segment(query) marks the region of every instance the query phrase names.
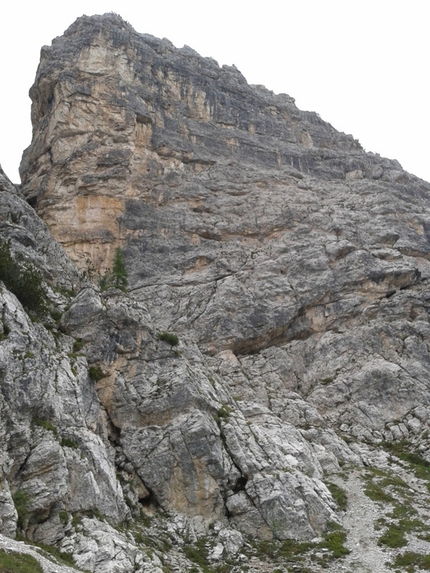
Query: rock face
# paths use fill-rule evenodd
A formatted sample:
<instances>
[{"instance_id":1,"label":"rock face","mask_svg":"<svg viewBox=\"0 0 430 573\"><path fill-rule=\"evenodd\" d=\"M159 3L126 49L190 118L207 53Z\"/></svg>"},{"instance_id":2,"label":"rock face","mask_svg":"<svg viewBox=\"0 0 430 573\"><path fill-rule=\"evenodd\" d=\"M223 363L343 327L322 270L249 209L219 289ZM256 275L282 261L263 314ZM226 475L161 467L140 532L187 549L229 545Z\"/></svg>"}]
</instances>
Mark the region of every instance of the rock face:
<instances>
[{"instance_id":1,"label":"rock face","mask_svg":"<svg viewBox=\"0 0 430 573\"><path fill-rule=\"evenodd\" d=\"M316 114L298 110L293 99L247 83L239 71L147 35L138 34L117 15L79 18L52 46L43 48L32 96L33 143L24 153L21 169L23 186L16 191L1 172L0 235L17 261L41 270L47 302L43 319L36 322L5 281L1 294L3 332L0 343L1 418L0 533L13 537L17 528L33 541L56 543L74 556L76 564L92 571L155 571L161 566L187 570L186 552L174 555L170 563L145 558L133 540L111 528L141 514L160 516L163 509L169 533L177 546L197 533L212 531L218 542L208 553L213 561L242 551L246 539L307 541L321 537L335 523L354 523L340 512L326 484L344 467L387 466L386 444L408 441L428 466L430 397L429 308L430 185L403 171L398 163L365 152L354 138L339 133ZM128 292L112 288L101 292L96 278L111 268L116 248L120 247L128 270ZM111 525L93 519L104 515Z\"/></svg>"},{"instance_id":2,"label":"rock face","mask_svg":"<svg viewBox=\"0 0 430 573\"><path fill-rule=\"evenodd\" d=\"M59 333L52 318L45 317L45 325L33 322L14 294L3 288L0 297L2 313L2 328L0 352L1 408L1 439L2 479L0 488L3 506L1 533L14 534L17 523L17 513L12 502L11 492L15 493L15 499L20 525L33 540L54 543L63 533L64 527L59 516L69 512L97 510L108 515L116 524L123 520L128 510L116 479L103 413L93 385L89 378L86 358L73 352L73 339ZM51 284L47 297L64 310L64 298L58 289L72 285L80 279L77 271L49 235L48 229L35 215L33 210L15 192L1 171L0 179L2 198L1 228L3 240L8 239L17 258L21 256L44 270Z\"/></svg>"}]
</instances>

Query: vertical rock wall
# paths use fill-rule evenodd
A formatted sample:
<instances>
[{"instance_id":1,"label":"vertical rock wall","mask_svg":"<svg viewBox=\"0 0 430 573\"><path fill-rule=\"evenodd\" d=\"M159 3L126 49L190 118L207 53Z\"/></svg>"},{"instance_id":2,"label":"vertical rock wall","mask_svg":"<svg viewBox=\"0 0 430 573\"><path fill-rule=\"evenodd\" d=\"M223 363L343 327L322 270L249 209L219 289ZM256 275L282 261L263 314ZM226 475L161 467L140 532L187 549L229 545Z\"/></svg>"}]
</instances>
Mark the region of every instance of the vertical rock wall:
<instances>
[{"instance_id":1,"label":"vertical rock wall","mask_svg":"<svg viewBox=\"0 0 430 573\"><path fill-rule=\"evenodd\" d=\"M3 532L13 535L18 517L10 493L24 492L32 498L20 527L35 539L56 542L71 530L71 514L103 513L115 524L129 515L123 500L126 495L132 512L166 510L189 516L196 523L218 522L258 538L311 540L340 518L325 481L345 464L369 463L367 445L406 439L425 451L430 410L428 290L429 267L430 185L403 171L398 163L365 152L354 138L340 133L313 113L298 111L291 97L248 85L238 70L199 56L189 48L176 49L170 42L139 34L113 14L80 19L43 51L32 94L33 139L22 160L23 194L49 228L53 238L29 206L4 182L1 236L11 239L14 256L23 255L43 270L51 305L58 305L61 316L55 325L35 324L6 287L1 291L5 329L2 341L2 428L4 443L2 473ZM103 292L77 271L58 244L83 273L93 279L111 268L115 248L121 247L128 271L128 292L113 289ZM178 336L177 344L163 340L162 332ZM56 287L74 288L67 296Z\"/></svg>"}]
</instances>

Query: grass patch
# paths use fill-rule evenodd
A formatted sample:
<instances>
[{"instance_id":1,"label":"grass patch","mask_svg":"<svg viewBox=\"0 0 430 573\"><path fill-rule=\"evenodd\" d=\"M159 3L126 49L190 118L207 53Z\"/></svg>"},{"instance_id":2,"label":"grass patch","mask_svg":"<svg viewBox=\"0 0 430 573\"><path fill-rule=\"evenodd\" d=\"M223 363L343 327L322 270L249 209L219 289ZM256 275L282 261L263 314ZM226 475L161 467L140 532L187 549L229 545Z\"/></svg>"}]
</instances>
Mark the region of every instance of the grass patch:
<instances>
[{"instance_id":1,"label":"grass patch","mask_svg":"<svg viewBox=\"0 0 430 573\"><path fill-rule=\"evenodd\" d=\"M393 510L390 514L387 514L387 517L395 519L404 519L409 516L417 514L417 510L410 505L407 505L403 504L401 505L396 505Z\"/></svg>"},{"instance_id":2,"label":"grass patch","mask_svg":"<svg viewBox=\"0 0 430 573\"><path fill-rule=\"evenodd\" d=\"M37 543L37 547L39 547L42 551L55 558L59 562L70 566L74 566L74 563L72 555L61 551L56 547L39 543Z\"/></svg>"},{"instance_id":3,"label":"grass patch","mask_svg":"<svg viewBox=\"0 0 430 573\"><path fill-rule=\"evenodd\" d=\"M203 573L213 573L212 567L210 568L207 556L206 542L205 538L199 538L194 545L185 544L183 548L184 555L191 561L200 567Z\"/></svg>"},{"instance_id":4,"label":"grass patch","mask_svg":"<svg viewBox=\"0 0 430 573\"><path fill-rule=\"evenodd\" d=\"M179 343L179 338L175 335L168 332L162 332L158 334L158 339L166 342L172 346L177 346Z\"/></svg>"},{"instance_id":5,"label":"grass patch","mask_svg":"<svg viewBox=\"0 0 430 573\"><path fill-rule=\"evenodd\" d=\"M67 511L63 510L59 512L59 517L61 521L64 525L68 525L67 524L69 520L69 514Z\"/></svg>"},{"instance_id":6,"label":"grass patch","mask_svg":"<svg viewBox=\"0 0 430 573\"><path fill-rule=\"evenodd\" d=\"M426 555L420 554L413 552L405 552L405 554L397 555L393 563L392 567L394 568L403 567L405 571L409 573L413 573L416 567L422 570L430 571L430 555Z\"/></svg>"},{"instance_id":7,"label":"grass patch","mask_svg":"<svg viewBox=\"0 0 430 573\"><path fill-rule=\"evenodd\" d=\"M371 500L379 502L388 503L394 503L395 501L393 497L388 493L383 490L381 486L375 483L370 479L364 488L364 492Z\"/></svg>"},{"instance_id":8,"label":"grass patch","mask_svg":"<svg viewBox=\"0 0 430 573\"><path fill-rule=\"evenodd\" d=\"M404 519L400 520L399 524L403 529L406 532L417 531L426 529L426 526L422 522L417 519Z\"/></svg>"},{"instance_id":9,"label":"grass patch","mask_svg":"<svg viewBox=\"0 0 430 573\"><path fill-rule=\"evenodd\" d=\"M374 523L374 527L375 531L379 531L384 528L387 524L387 520L383 517L379 517Z\"/></svg>"},{"instance_id":10,"label":"grass patch","mask_svg":"<svg viewBox=\"0 0 430 573\"><path fill-rule=\"evenodd\" d=\"M226 421L228 418L231 412L231 410L227 405L223 404L219 409L216 414L215 417L216 422L218 423L222 420Z\"/></svg>"},{"instance_id":11,"label":"grass patch","mask_svg":"<svg viewBox=\"0 0 430 573\"><path fill-rule=\"evenodd\" d=\"M41 427L48 431L52 432L56 437L57 435L57 430L55 426L50 422L42 419L37 418L33 420L33 425Z\"/></svg>"},{"instance_id":12,"label":"grass patch","mask_svg":"<svg viewBox=\"0 0 430 573\"><path fill-rule=\"evenodd\" d=\"M378 545L384 545L391 548L399 548L407 545L407 541L404 535L404 531L400 525L394 524L390 524L384 534L380 538L379 536Z\"/></svg>"},{"instance_id":13,"label":"grass patch","mask_svg":"<svg viewBox=\"0 0 430 573\"><path fill-rule=\"evenodd\" d=\"M279 556L283 558L290 558L295 556L302 555L308 552L312 549L315 548L316 544L311 542L299 542L292 540L283 540L279 548Z\"/></svg>"},{"instance_id":14,"label":"grass patch","mask_svg":"<svg viewBox=\"0 0 430 573\"><path fill-rule=\"evenodd\" d=\"M79 338L75 340L73 344L73 353L76 354L80 352L83 348L84 344L81 338Z\"/></svg>"},{"instance_id":15,"label":"grass patch","mask_svg":"<svg viewBox=\"0 0 430 573\"><path fill-rule=\"evenodd\" d=\"M418 538L425 541L430 542L430 533L426 533L422 535L418 535Z\"/></svg>"},{"instance_id":16,"label":"grass patch","mask_svg":"<svg viewBox=\"0 0 430 573\"><path fill-rule=\"evenodd\" d=\"M10 332L10 328L4 320L2 322L1 320L0 326L2 327L2 331L0 331L0 341L5 340L8 336Z\"/></svg>"},{"instance_id":17,"label":"grass patch","mask_svg":"<svg viewBox=\"0 0 430 573\"><path fill-rule=\"evenodd\" d=\"M391 486L399 490L406 489L408 490L409 488L408 484L401 478L397 476L387 476L387 477L383 479L380 483L381 487L386 487Z\"/></svg>"},{"instance_id":18,"label":"grass patch","mask_svg":"<svg viewBox=\"0 0 430 573\"><path fill-rule=\"evenodd\" d=\"M4 282L6 286L19 300L24 307L29 311L33 311L38 314L46 311L46 292L43 284L42 277L38 270L31 263L24 263L20 264L12 258L10 247L10 242L0 241L0 279Z\"/></svg>"},{"instance_id":19,"label":"grass patch","mask_svg":"<svg viewBox=\"0 0 430 573\"><path fill-rule=\"evenodd\" d=\"M60 321L62 317L63 313L58 309L51 309L49 312L51 316L52 319L58 324Z\"/></svg>"},{"instance_id":20,"label":"grass patch","mask_svg":"<svg viewBox=\"0 0 430 573\"><path fill-rule=\"evenodd\" d=\"M82 514L78 512L72 514L72 525L75 530L76 530L81 526L82 520Z\"/></svg>"},{"instance_id":21,"label":"grass patch","mask_svg":"<svg viewBox=\"0 0 430 573\"><path fill-rule=\"evenodd\" d=\"M257 556L261 559L264 559L268 557L273 560L300 561L302 556L319 546L318 544L310 542L300 542L289 539L282 541L274 541L262 540L258 542L251 542Z\"/></svg>"},{"instance_id":22,"label":"grass patch","mask_svg":"<svg viewBox=\"0 0 430 573\"><path fill-rule=\"evenodd\" d=\"M29 513L28 507L29 505L29 497L27 493L23 490L19 490L13 494L12 493L12 497L18 516L17 525L19 529L23 529L27 520Z\"/></svg>"},{"instance_id":23,"label":"grass patch","mask_svg":"<svg viewBox=\"0 0 430 573\"><path fill-rule=\"evenodd\" d=\"M135 532L134 531L133 535L135 542L138 544L144 545L146 541L147 538L139 531Z\"/></svg>"},{"instance_id":24,"label":"grass patch","mask_svg":"<svg viewBox=\"0 0 430 573\"><path fill-rule=\"evenodd\" d=\"M381 445L393 455L410 464L417 478L429 481L430 479L430 462L417 453L411 450L413 446L408 442L404 440L399 442L385 442Z\"/></svg>"},{"instance_id":25,"label":"grass patch","mask_svg":"<svg viewBox=\"0 0 430 573\"><path fill-rule=\"evenodd\" d=\"M36 559L32 556L15 552L7 552L0 548L0 571L3 573L43 573L42 567Z\"/></svg>"},{"instance_id":26,"label":"grass patch","mask_svg":"<svg viewBox=\"0 0 430 573\"><path fill-rule=\"evenodd\" d=\"M209 563L208 558L207 538L201 537L193 544L184 544L183 551L186 557L191 561L197 565L188 570L190 573L194 572L199 573L230 573L234 566L230 563L226 562L217 565Z\"/></svg>"},{"instance_id":27,"label":"grass patch","mask_svg":"<svg viewBox=\"0 0 430 573\"><path fill-rule=\"evenodd\" d=\"M407 543L407 539L405 538L405 534L413 531L423 531L426 527L422 522L417 519L402 518L396 523L389 523L384 534L379 538L378 543L380 545L384 545L391 548L397 548L405 546ZM403 506L397 506L390 516L399 515L407 515L408 510L403 508Z\"/></svg>"},{"instance_id":28,"label":"grass patch","mask_svg":"<svg viewBox=\"0 0 430 573\"><path fill-rule=\"evenodd\" d=\"M103 371L100 366L91 365L88 369L88 373L91 380L96 382L100 380L105 377L106 377L106 375Z\"/></svg>"},{"instance_id":29,"label":"grass patch","mask_svg":"<svg viewBox=\"0 0 430 573\"><path fill-rule=\"evenodd\" d=\"M60 443L62 447L67 447L75 449L78 449L78 445L76 441L67 437L62 437Z\"/></svg>"},{"instance_id":30,"label":"grass patch","mask_svg":"<svg viewBox=\"0 0 430 573\"><path fill-rule=\"evenodd\" d=\"M345 491L339 486L333 483L327 483L326 485L330 492L339 509L343 511L347 510L347 495Z\"/></svg>"},{"instance_id":31,"label":"grass patch","mask_svg":"<svg viewBox=\"0 0 430 573\"><path fill-rule=\"evenodd\" d=\"M322 546L327 548L332 553L332 557L336 559L344 557L350 553L350 550L345 547L344 544L346 540L346 534L341 528L336 528L334 531L328 532L323 536L323 541L321 544Z\"/></svg>"}]
</instances>

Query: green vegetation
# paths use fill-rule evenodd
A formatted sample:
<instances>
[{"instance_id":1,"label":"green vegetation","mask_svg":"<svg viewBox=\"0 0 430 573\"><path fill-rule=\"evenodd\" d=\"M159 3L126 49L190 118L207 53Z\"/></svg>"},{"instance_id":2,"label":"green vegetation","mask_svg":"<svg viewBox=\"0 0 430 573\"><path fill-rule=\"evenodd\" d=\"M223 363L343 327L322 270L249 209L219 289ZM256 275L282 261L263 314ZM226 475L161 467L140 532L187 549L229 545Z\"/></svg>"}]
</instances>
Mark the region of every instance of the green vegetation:
<instances>
[{"instance_id":1,"label":"green vegetation","mask_svg":"<svg viewBox=\"0 0 430 573\"><path fill-rule=\"evenodd\" d=\"M78 445L76 441L72 439L66 437L62 437L60 443L62 447L67 447L75 449L79 448L78 447Z\"/></svg>"},{"instance_id":2,"label":"green vegetation","mask_svg":"<svg viewBox=\"0 0 430 573\"><path fill-rule=\"evenodd\" d=\"M420 532L426 529L425 525L417 519L412 517L417 515L417 511L411 504L411 495L407 483L399 477L387 474L387 472L373 468L366 473L367 482L364 491L372 500L389 504L393 507L392 511L386 514L386 518L380 518L375 523L375 530L384 530L378 541L379 545L395 549L406 546L408 542L405 534L413 531ZM396 499L386 488L391 488L391 490L395 490L397 494L402 496L403 500ZM409 457L409 451L404 457Z\"/></svg>"},{"instance_id":3,"label":"green vegetation","mask_svg":"<svg viewBox=\"0 0 430 573\"><path fill-rule=\"evenodd\" d=\"M207 556L207 551L205 545L205 539L200 537L195 544L191 545L184 545L184 548L183 548L185 556L191 561L197 564L204 569L203 571L207 570L208 563Z\"/></svg>"},{"instance_id":4,"label":"green vegetation","mask_svg":"<svg viewBox=\"0 0 430 573\"><path fill-rule=\"evenodd\" d=\"M99 285L102 290L106 290L111 287L115 287L125 291L128 285L128 275L122 251L119 247L115 249L115 253L112 270L107 272L100 278Z\"/></svg>"},{"instance_id":5,"label":"green vegetation","mask_svg":"<svg viewBox=\"0 0 430 573\"><path fill-rule=\"evenodd\" d=\"M333 483L326 483L327 487L329 490L333 498L340 510L345 511L347 508L347 496L345 491L339 486Z\"/></svg>"},{"instance_id":6,"label":"green vegetation","mask_svg":"<svg viewBox=\"0 0 430 573\"><path fill-rule=\"evenodd\" d=\"M128 285L128 274L126 268L124 259L123 254L120 248L118 247L115 252L115 254L112 271L113 279L114 283L117 288L125 289Z\"/></svg>"},{"instance_id":7,"label":"green vegetation","mask_svg":"<svg viewBox=\"0 0 430 573\"><path fill-rule=\"evenodd\" d=\"M10 249L10 242L0 241L0 278L6 286L19 300L24 307L29 311L33 311L38 314L46 310L46 293L43 284L41 275L34 266L29 263L18 264L12 257Z\"/></svg>"},{"instance_id":8,"label":"green vegetation","mask_svg":"<svg viewBox=\"0 0 430 573\"><path fill-rule=\"evenodd\" d=\"M369 478L365 488L364 487L364 492L371 500L386 503L394 503L394 499L393 496L386 492L384 490L380 485L376 483L371 480L371 476L366 476Z\"/></svg>"},{"instance_id":9,"label":"green vegetation","mask_svg":"<svg viewBox=\"0 0 430 573\"><path fill-rule=\"evenodd\" d=\"M18 516L17 525L19 529L23 529L29 513L28 508L29 502L29 498L27 493L23 490L19 490L13 494L12 497Z\"/></svg>"},{"instance_id":10,"label":"green vegetation","mask_svg":"<svg viewBox=\"0 0 430 573\"><path fill-rule=\"evenodd\" d=\"M49 311L49 315L50 313L52 319L58 324L62 318L63 312L57 309L52 309Z\"/></svg>"},{"instance_id":11,"label":"green vegetation","mask_svg":"<svg viewBox=\"0 0 430 573\"><path fill-rule=\"evenodd\" d=\"M100 366L91 365L88 369L88 372L90 379L96 382L105 377L106 377L106 375L103 371Z\"/></svg>"},{"instance_id":12,"label":"green vegetation","mask_svg":"<svg viewBox=\"0 0 430 573\"><path fill-rule=\"evenodd\" d=\"M425 541L430 542L430 533L425 533L422 535L418 535L418 538Z\"/></svg>"},{"instance_id":13,"label":"green vegetation","mask_svg":"<svg viewBox=\"0 0 430 573\"><path fill-rule=\"evenodd\" d=\"M0 331L0 341L5 340L8 336L10 332L10 329L8 325L4 321L1 321L2 331Z\"/></svg>"},{"instance_id":14,"label":"green vegetation","mask_svg":"<svg viewBox=\"0 0 430 573\"><path fill-rule=\"evenodd\" d=\"M53 432L56 437L57 435L57 430L54 425L50 422L46 420L36 418L36 419L33 420L33 424L36 426L42 427L47 430Z\"/></svg>"},{"instance_id":15,"label":"green vegetation","mask_svg":"<svg viewBox=\"0 0 430 573\"><path fill-rule=\"evenodd\" d=\"M231 407L230 409L227 405L223 404L219 410L217 412L216 418L217 422L221 420L227 420L231 412Z\"/></svg>"},{"instance_id":16,"label":"green vegetation","mask_svg":"<svg viewBox=\"0 0 430 573\"><path fill-rule=\"evenodd\" d=\"M429 490L430 490L430 462L425 459L416 452L412 451L413 446L408 442L404 440L399 442L384 442L383 445L386 450L403 461L409 463L417 478L422 479L427 481Z\"/></svg>"},{"instance_id":17,"label":"green vegetation","mask_svg":"<svg viewBox=\"0 0 430 573\"><path fill-rule=\"evenodd\" d=\"M426 555L420 554L413 552L406 552L403 554L397 555L392 566L394 568L403 567L402 571L406 571L409 573L413 573L416 568L427 571L430 570L430 555Z\"/></svg>"},{"instance_id":18,"label":"green vegetation","mask_svg":"<svg viewBox=\"0 0 430 573\"><path fill-rule=\"evenodd\" d=\"M189 571L189 573L193 572L212 573L230 573L233 568L233 564L225 561L223 564L215 565L210 563L208 559L208 547L210 543L207 538L201 537L193 544L185 544L183 548L184 553L187 558L198 566L200 568L192 567Z\"/></svg>"},{"instance_id":19,"label":"green vegetation","mask_svg":"<svg viewBox=\"0 0 430 573\"><path fill-rule=\"evenodd\" d=\"M15 552L7 552L0 548L0 571L4 573L43 573L43 569L37 560L32 556Z\"/></svg>"},{"instance_id":20,"label":"green vegetation","mask_svg":"<svg viewBox=\"0 0 430 573\"><path fill-rule=\"evenodd\" d=\"M75 340L73 344L73 353L76 354L80 352L83 348L83 342L81 338L79 338Z\"/></svg>"},{"instance_id":21,"label":"green vegetation","mask_svg":"<svg viewBox=\"0 0 430 573\"><path fill-rule=\"evenodd\" d=\"M69 514L67 511L63 510L59 512L59 517L61 521L64 525L68 525L67 524L69 520Z\"/></svg>"},{"instance_id":22,"label":"green vegetation","mask_svg":"<svg viewBox=\"0 0 430 573\"><path fill-rule=\"evenodd\" d=\"M407 490L409 489L408 485L403 479L398 476L394 476L390 475L391 476L386 476L380 483L381 487L384 487L391 486L397 489L398 490Z\"/></svg>"},{"instance_id":23,"label":"green vegetation","mask_svg":"<svg viewBox=\"0 0 430 573\"><path fill-rule=\"evenodd\" d=\"M158 334L158 336L159 340L164 341L171 345L172 346L176 346L179 344L179 340L177 336L173 334L166 332L162 332Z\"/></svg>"},{"instance_id":24,"label":"green vegetation","mask_svg":"<svg viewBox=\"0 0 430 573\"><path fill-rule=\"evenodd\" d=\"M54 557L59 562L70 566L74 566L74 563L72 555L61 551L55 546L47 545L41 543L37 543L37 546L44 552L50 556Z\"/></svg>"},{"instance_id":25,"label":"green vegetation","mask_svg":"<svg viewBox=\"0 0 430 573\"><path fill-rule=\"evenodd\" d=\"M323 541L321 544L322 547L325 547L331 551L332 557L336 559L341 558L349 554L350 550L345 547L344 544L346 540L346 534L340 527L333 523L332 528L333 530L326 533L323 537Z\"/></svg>"},{"instance_id":26,"label":"green vegetation","mask_svg":"<svg viewBox=\"0 0 430 573\"><path fill-rule=\"evenodd\" d=\"M394 507L393 511L389 514L387 514L387 517L394 519L403 519L408 516L415 515L417 514L417 510L415 508L410 505L403 504L399 504Z\"/></svg>"},{"instance_id":27,"label":"green vegetation","mask_svg":"<svg viewBox=\"0 0 430 573\"><path fill-rule=\"evenodd\" d=\"M330 560L342 558L351 553L344 545L346 539L346 535L342 528L335 523L329 524L329 529L323 536L322 541L318 543L312 542L298 542L293 540L275 541L261 541L257 543L251 542L254 548L256 555L261 559L267 558L281 563L288 562L300 564L301 568L300 571L304 572L308 570L302 566L308 558L325 568ZM322 557L314 553L314 550L329 550Z\"/></svg>"},{"instance_id":28,"label":"green vegetation","mask_svg":"<svg viewBox=\"0 0 430 573\"><path fill-rule=\"evenodd\" d=\"M408 543L404 535L404 532L401 526L393 523L394 524L390 524L384 534L379 538L378 543L380 545L384 545L391 548L397 548L405 546Z\"/></svg>"},{"instance_id":29,"label":"green vegetation","mask_svg":"<svg viewBox=\"0 0 430 573\"><path fill-rule=\"evenodd\" d=\"M78 512L72 514L72 525L75 530L78 530L81 525L82 521L82 514Z\"/></svg>"},{"instance_id":30,"label":"green vegetation","mask_svg":"<svg viewBox=\"0 0 430 573\"><path fill-rule=\"evenodd\" d=\"M318 547L317 543L307 542L302 542L302 543L292 540L285 540L281 542L275 541L265 541L264 540L252 544L259 558L264 559L266 556L274 560L294 560L295 557L302 556L314 548Z\"/></svg>"},{"instance_id":31,"label":"green vegetation","mask_svg":"<svg viewBox=\"0 0 430 573\"><path fill-rule=\"evenodd\" d=\"M381 545L385 545L392 548L398 548L406 545L407 541L404 534L413 531L420 531L426 528L426 526L422 522L417 519L411 519L405 518L400 520L396 523L390 523L385 532L379 539L378 543Z\"/></svg>"},{"instance_id":32,"label":"green vegetation","mask_svg":"<svg viewBox=\"0 0 430 573\"><path fill-rule=\"evenodd\" d=\"M107 521L106 516L101 513L96 507L91 509L78 511L71 514L72 516L72 525L76 530L81 526L83 517L91 518L95 518L101 521Z\"/></svg>"}]
</instances>

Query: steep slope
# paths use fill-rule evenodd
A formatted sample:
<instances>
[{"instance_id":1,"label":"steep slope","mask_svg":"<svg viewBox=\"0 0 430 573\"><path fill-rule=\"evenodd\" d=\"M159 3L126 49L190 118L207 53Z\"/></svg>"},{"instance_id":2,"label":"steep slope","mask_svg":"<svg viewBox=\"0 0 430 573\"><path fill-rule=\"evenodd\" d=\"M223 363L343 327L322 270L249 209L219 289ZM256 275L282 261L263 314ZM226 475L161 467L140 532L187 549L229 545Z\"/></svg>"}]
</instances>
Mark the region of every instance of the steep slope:
<instances>
[{"instance_id":1,"label":"steep slope","mask_svg":"<svg viewBox=\"0 0 430 573\"><path fill-rule=\"evenodd\" d=\"M271 571L284 564L281 548L290 547L290 556L312 551L304 566L340 568L327 562L340 523L345 525L351 556L345 558L365 570L386 571L378 559L401 558L400 546L424 556L428 548L428 423L430 411L429 296L430 185L403 171L398 163L365 152L354 138L338 132L313 113L299 111L290 96L274 94L260 86L249 86L236 67L223 67L185 47L178 50L168 41L137 33L119 17L112 14L80 19L43 51L32 94L33 141L22 158L22 192L52 233L3 177L1 233L16 260L26 259L43 272L50 314L37 323L7 288L3 287L2 396L4 507L2 533L13 535L17 526L29 539L59 544L82 568L107 572L108 562L119 571L153 571L162 566L184 571L189 565L186 541L207 534L206 560L238 572L246 559L251 571ZM157 562L143 558L137 541L111 527L133 516L136 528L142 512L156 521L143 527L155 544ZM114 288L101 292L95 283L110 268L118 246L125 258L129 285L126 293ZM403 525L410 534L403 545L377 544L370 534L372 519L382 530ZM371 508L358 524L334 502L338 487L350 488L350 509L356 512L366 490ZM273 560L265 565L247 543L253 537L276 545L262 545ZM421 520L404 524L396 507L405 502ZM157 545L167 531L174 546L170 552ZM284 540L314 542L295 550ZM363 465L376 469L366 474Z\"/></svg>"},{"instance_id":2,"label":"steep slope","mask_svg":"<svg viewBox=\"0 0 430 573\"><path fill-rule=\"evenodd\" d=\"M102 409L88 374L88 366L85 357L76 352L76 341L58 332L57 323L72 292L81 282L77 270L50 236L47 228L0 171L2 256L1 265L2 278L5 282L1 291L2 327L0 354L1 414L2 503L5 510L1 516L1 533L15 534L17 524L35 540L52 543L61 538L65 523L61 523L61 515L76 511L97 510L109 516L116 523L123 520L128 510L116 480ZM5 251L9 251L20 266L22 277L26 277L25 268L31 268L33 277L43 271L44 304L33 309L30 302L25 309L16 295L5 286L10 284L3 264ZM32 288L29 280L26 288Z\"/></svg>"}]
</instances>

